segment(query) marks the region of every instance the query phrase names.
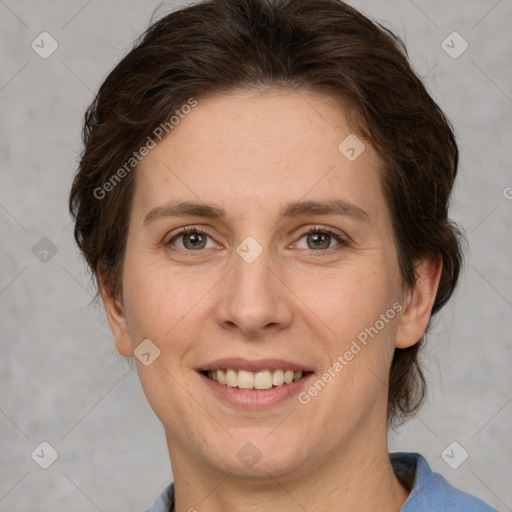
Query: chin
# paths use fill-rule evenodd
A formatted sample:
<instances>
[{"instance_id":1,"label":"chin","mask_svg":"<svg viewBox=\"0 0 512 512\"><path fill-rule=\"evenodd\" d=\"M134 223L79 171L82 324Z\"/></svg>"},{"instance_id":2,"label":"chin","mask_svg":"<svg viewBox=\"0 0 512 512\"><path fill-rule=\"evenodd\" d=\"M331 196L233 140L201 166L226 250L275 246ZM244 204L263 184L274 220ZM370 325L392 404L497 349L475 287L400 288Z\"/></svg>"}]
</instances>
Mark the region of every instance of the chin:
<instances>
[{"instance_id":1,"label":"chin","mask_svg":"<svg viewBox=\"0 0 512 512\"><path fill-rule=\"evenodd\" d=\"M268 480L269 474L274 477L283 476L292 473L304 465L305 461L303 451L298 452L296 442L285 435L277 436L272 440L259 432L254 436L245 434L236 436L230 441L229 445L216 450L216 454L208 454L211 465L221 472L229 473L234 477L248 477Z\"/></svg>"}]
</instances>

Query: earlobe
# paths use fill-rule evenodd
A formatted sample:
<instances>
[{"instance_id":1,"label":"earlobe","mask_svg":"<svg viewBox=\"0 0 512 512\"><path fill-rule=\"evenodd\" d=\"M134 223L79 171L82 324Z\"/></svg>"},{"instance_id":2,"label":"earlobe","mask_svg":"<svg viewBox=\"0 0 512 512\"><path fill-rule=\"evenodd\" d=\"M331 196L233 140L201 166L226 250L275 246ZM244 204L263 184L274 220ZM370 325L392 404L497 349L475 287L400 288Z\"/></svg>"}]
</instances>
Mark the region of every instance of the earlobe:
<instances>
[{"instance_id":1,"label":"earlobe","mask_svg":"<svg viewBox=\"0 0 512 512\"><path fill-rule=\"evenodd\" d=\"M398 324L395 345L398 348L406 348L412 346L420 340L426 329L431 316L432 309L436 296L442 271L442 258L439 256L430 256L421 261L417 268L417 276L415 287L407 292L403 305L403 309Z\"/></svg>"},{"instance_id":2,"label":"earlobe","mask_svg":"<svg viewBox=\"0 0 512 512\"><path fill-rule=\"evenodd\" d=\"M131 341L128 330L126 318L123 306L120 300L114 297L107 282L105 271L100 263L98 266L98 279L100 287L100 292L104 305L108 322L114 337L114 341L117 349L120 354L126 357L133 357L133 350L131 345Z\"/></svg>"}]
</instances>

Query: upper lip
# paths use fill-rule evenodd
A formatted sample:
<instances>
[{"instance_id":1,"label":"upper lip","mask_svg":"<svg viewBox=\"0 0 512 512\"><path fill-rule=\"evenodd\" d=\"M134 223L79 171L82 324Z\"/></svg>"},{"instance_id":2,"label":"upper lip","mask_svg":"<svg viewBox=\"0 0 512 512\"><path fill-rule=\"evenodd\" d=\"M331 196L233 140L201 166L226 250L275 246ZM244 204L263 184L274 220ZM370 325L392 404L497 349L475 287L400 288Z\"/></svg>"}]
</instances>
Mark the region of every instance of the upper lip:
<instances>
[{"instance_id":1,"label":"upper lip","mask_svg":"<svg viewBox=\"0 0 512 512\"><path fill-rule=\"evenodd\" d=\"M254 372L265 370L274 370L281 369L308 372L312 370L305 365L282 359L264 359L250 360L242 358L223 358L204 364L197 368L197 371L205 371L221 369L229 369L244 370Z\"/></svg>"}]
</instances>

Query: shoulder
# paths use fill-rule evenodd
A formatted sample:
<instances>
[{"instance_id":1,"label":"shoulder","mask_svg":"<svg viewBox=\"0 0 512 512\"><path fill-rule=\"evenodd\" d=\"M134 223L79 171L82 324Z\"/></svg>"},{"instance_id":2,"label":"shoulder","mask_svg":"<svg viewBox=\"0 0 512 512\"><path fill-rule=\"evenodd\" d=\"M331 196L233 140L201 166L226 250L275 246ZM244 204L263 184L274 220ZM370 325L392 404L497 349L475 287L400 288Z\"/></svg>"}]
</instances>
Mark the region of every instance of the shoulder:
<instances>
[{"instance_id":1,"label":"shoulder","mask_svg":"<svg viewBox=\"0 0 512 512\"><path fill-rule=\"evenodd\" d=\"M171 512L174 507L174 483L172 483L167 487L163 491L158 497L150 508L145 512Z\"/></svg>"},{"instance_id":2,"label":"shoulder","mask_svg":"<svg viewBox=\"0 0 512 512\"><path fill-rule=\"evenodd\" d=\"M412 483L411 492L400 512L431 512L435 511L452 512L496 512L496 510L475 497L454 487L441 475L432 471L426 459L418 453L392 453L389 458L398 478L402 481Z\"/></svg>"}]
</instances>

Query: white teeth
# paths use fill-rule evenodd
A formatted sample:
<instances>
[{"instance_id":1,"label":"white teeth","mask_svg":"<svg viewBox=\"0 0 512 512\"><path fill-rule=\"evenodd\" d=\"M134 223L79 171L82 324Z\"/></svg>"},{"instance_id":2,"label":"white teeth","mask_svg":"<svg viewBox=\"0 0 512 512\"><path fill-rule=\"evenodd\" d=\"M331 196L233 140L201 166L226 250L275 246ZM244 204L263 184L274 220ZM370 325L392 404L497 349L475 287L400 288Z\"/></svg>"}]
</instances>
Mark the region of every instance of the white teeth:
<instances>
[{"instance_id":1,"label":"white teeth","mask_svg":"<svg viewBox=\"0 0 512 512\"><path fill-rule=\"evenodd\" d=\"M231 369L227 369L226 374L226 384L231 387L237 387L238 383L237 373L235 370Z\"/></svg>"},{"instance_id":2,"label":"white teeth","mask_svg":"<svg viewBox=\"0 0 512 512\"><path fill-rule=\"evenodd\" d=\"M251 372L243 370L239 370L238 373L238 387L242 389L250 389L254 387L254 380L255 382L254 374Z\"/></svg>"},{"instance_id":3,"label":"white teeth","mask_svg":"<svg viewBox=\"0 0 512 512\"><path fill-rule=\"evenodd\" d=\"M286 370L284 373L284 379L285 383L289 384L292 382L293 382L294 375L294 371L292 370Z\"/></svg>"},{"instance_id":4,"label":"white teeth","mask_svg":"<svg viewBox=\"0 0 512 512\"><path fill-rule=\"evenodd\" d=\"M251 389L264 390L272 388L274 386L280 386L284 384L289 384L300 379L303 375L303 371L298 371L278 369L273 371L268 370L264 370L257 372L252 372L245 370L225 369L219 369L206 372L208 377L222 385L226 385L230 387L237 387L241 389Z\"/></svg>"},{"instance_id":5,"label":"white teeth","mask_svg":"<svg viewBox=\"0 0 512 512\"><path fill-rule=\"evenodd\" d=\"M272 388L272 374L269 370L266 370L255 373L254 382L254 388L262 390Z\"/></svg>"},{"instance_id":6,"label":"white teeth","mask_svg":"<svg viewBox=\"0 0 512 512\"><path fill-rule=\"evenodd\" d=\"M275 370L273 373L273 385L278 386L282 385L284 382L284 371L280 369L279 370Z\"/></svg>"}]
</instances>

